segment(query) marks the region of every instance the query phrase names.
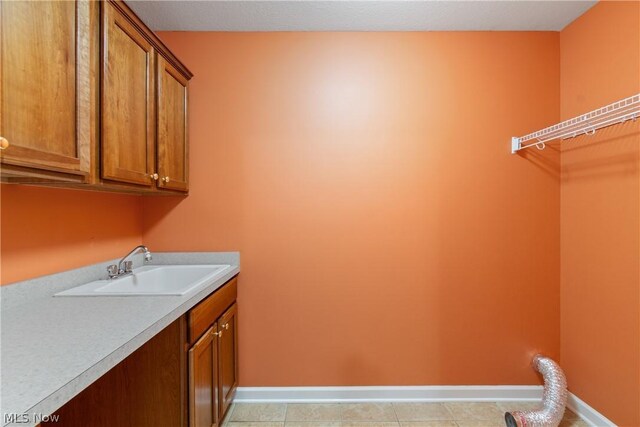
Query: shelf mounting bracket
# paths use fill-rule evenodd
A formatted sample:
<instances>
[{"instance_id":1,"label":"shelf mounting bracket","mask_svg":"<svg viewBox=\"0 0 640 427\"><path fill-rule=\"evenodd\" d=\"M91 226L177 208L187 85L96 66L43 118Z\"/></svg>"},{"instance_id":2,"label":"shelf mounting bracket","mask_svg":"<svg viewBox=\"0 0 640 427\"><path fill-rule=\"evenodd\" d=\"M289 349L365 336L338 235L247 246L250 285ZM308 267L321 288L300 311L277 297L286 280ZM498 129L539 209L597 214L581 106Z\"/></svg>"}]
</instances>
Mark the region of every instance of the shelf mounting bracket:
<instances>
[{"instance_id":1,"label":"shelf mounting bracket","mask_svg":"<svg viewBox=\"0 0 640 427\"><path fill-rule=\"evenodd\" d=\"M520 141L518 137L512 137L511 146L511 153L514 154L520 149Z\"/></svg>"}]
</instances>

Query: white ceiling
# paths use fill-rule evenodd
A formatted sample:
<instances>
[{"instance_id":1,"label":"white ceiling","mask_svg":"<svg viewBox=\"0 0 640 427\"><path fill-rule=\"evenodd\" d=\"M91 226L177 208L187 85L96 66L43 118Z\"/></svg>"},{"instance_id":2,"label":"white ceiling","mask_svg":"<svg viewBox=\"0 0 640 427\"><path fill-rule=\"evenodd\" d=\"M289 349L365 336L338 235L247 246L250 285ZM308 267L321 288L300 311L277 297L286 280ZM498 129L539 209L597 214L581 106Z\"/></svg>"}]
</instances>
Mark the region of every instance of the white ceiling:
<instances>
[{"instance_id":1,"label":"white ceiling","mask_svg":"<svg viewBox=\"0 0 640 427\"><path fill-rule=\"evenodd\" d=\"M551 0L529 1L514 0L508 1L388 1L369 0L349 1L334 0L330 1L300 0L280 1L209 0L205 1L177 0L133 0L127 2L149 27L154 30L205 31L464 31L559 31L594 5L597 1L565 1Z\"/></svg>"}]
</instances>

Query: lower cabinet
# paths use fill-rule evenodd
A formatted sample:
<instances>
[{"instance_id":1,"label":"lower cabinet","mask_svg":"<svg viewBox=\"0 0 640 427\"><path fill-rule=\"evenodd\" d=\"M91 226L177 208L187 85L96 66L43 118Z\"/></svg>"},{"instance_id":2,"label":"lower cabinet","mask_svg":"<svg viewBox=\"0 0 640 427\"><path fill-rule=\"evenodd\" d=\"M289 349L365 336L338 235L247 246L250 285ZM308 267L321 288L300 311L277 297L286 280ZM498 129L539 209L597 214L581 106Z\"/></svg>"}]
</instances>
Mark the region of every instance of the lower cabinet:
<instances>
[{"instance_id":1,"label":"lower cabinet","mask_svg":"<svg viewBox=\"0 0 640 427\"><path fill-rule=\"evenodd\" d=\"M206 332L193 346L189 351L189 378L190 426L205 426L210 427L218 424L218 415L217 404L219 399L218 386L218 371L215 366L218 359L218 338L217 325L213 325Z\"/></svg>"},{"instance_id":2,"label":"lower cabinet","mask_svg":"<svg viewBox=\"0 0 640 427\"><path fill-rule=\"evenodd\" d=\"M218 341L219 345L218 358L218 369L220 400L220 414L226 414L229 407L233 399L238 383L237 342L237 304L233 304L218 321Z\"/></svg>"},{"instance_id":3,"label":"lower cabinet","mask_svg":"<svg viewBox=\"0 0 640 427\"><path fill-rule=\"evenodd\" d=\"M236 282L234 278L223 289L204 300L188 313L189 331L189 341L193 343L188 351L189 369L189 427L209 427L219 425L226 415L233 399L238 382L237 310L236 297Z\"/></svg>"},{"instance_id":4,"label":"lower cabinet","mask_svg":"<svg viewBox=\"0 0 640 427\"><path fill-rule=\"evenodd\" d=\"M221 425L233 399L238 382L237 278L233 278L134 352L54 413L60 417L55 426L130 427L217 427Z\"/></svg>"}]
</instances>

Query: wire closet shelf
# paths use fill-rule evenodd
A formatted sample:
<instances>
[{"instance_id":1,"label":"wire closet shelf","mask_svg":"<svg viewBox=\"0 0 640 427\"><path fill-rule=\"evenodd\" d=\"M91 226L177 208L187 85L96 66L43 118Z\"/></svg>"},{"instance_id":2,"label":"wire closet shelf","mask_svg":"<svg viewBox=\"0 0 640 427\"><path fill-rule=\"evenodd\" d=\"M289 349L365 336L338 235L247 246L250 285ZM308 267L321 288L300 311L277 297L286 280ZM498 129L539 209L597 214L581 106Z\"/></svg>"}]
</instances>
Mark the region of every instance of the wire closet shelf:
<instances>
[{"instance_id":1,"label":"wire closet shelf","mask_svg":"<svg viewBox=\"0 0 640 427\"><path fill-rule=\"evenodd\" d=\"M544 149L547 142L557 139L569 139L581 135L591 135L595 134L596 130L610 126L623 123L629 120L635 120L640 117L640 94L636 94L587 113L521 137L512 137L512 154L520 150L535 146L540 150Z\"/></svg>"}]
</instances>

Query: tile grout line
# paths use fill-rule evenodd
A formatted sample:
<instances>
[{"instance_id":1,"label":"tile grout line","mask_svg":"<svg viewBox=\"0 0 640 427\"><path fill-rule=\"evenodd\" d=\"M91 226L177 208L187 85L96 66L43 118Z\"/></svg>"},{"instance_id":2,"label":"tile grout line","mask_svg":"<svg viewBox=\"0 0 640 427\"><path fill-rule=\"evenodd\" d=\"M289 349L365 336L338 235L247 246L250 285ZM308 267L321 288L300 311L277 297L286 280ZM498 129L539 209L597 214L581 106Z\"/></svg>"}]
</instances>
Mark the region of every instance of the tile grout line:
<instances>
[{"instance_id":1,"label":"tile grout line","mask_svg":"<svg viewBox=\"0 0 640 427\"><path fill-rule=\"evenodd\" d=\"M396 406L393 402L391 403L392 409L393 411L395 416L398 427L400 427L401 426L400 421L396 410Z\"/></svg>"},{"instance_id":2,"label":"tile grout line","mask_svg":"<svg viewBox=\"0 0 640 427\"><path fill-rule=\"evenodd\" d=\"M464 421L464 419L462 420L458 420L456 416L455 418L453 411L448 407L446 403L441 403L441 404L445 410L450 416L450 420L452 421L455 426L460 427L459 421Z\"/></svg>"},{"instance_id":3,"label":"tile grout line","mask_svg":"<svg viewBox=\"0 0 640 427\"><path fill-rule=\"evenodd\" d=\"M288 411L289 403L285 403L285 410L283 422L282 427L286 426Z\"/></svg>"},{"instance_id":4,"label":"tile grout line","mask_svg":"<svg viewBox=\"0 0 640 427\"><path fill-rule=\"evenodd\" d=\"M223 426L228 424L230 423L233 416L234 410L235 412L236 404L232 402L232 406L230 411L226 418L226 419L221 420L223 425Z\"/></svg>"}]
</instances>

